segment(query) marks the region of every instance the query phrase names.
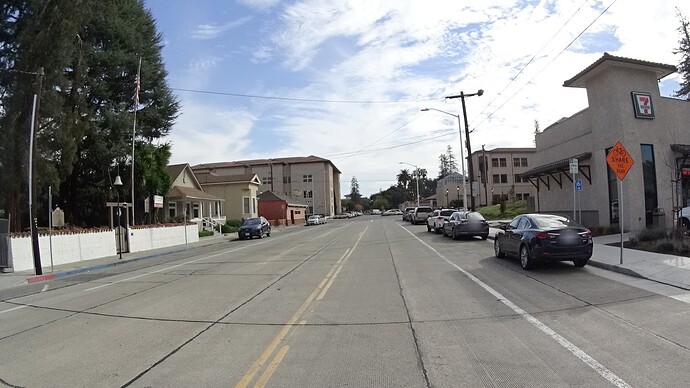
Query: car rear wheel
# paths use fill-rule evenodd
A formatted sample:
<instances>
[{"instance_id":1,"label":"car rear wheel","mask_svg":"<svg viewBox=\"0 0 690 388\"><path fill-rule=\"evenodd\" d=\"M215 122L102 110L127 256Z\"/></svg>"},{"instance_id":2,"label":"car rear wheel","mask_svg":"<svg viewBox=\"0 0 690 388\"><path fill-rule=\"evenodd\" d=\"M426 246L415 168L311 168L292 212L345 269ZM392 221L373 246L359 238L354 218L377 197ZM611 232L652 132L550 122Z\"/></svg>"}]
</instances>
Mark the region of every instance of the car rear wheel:
<instances>
[{"instance_id":1,"label":"car rear wheel","mask_svg":"<svg viewBox=\"0 0 690 388\"><path fill-rule=\"evenodd\" d=\"M269 236L270 238L271 233L269 230L266 234L268 238Z\"/></svg>"},{"instance_id":2,"label":"car rear wheel","mask_svg":"<svg viewBox=\"0 0 690 388\"><path fill-rule=\"evenodd\" d=\"M588 263L588 259L577 259L579 260L574 260L573 263L575 267L583 267Z\"/></svg>"},{"instance_id":3,"label":"car rear wheel","mask_svg":"<svg viewBox=\"0 0 690 388\"><path fill-rule=\"evenodd\" d=\"M494 247L495 255L497 258L501 258L505 257L505 253L501 250L499 241L497 240L499 239L495 239L494 242Z\"/></svg>"},{"instance_id":4,"label":"car rear wheel","mask_svg":"<svg viewBox=\"0 0 690 388\"><path fill-rule=\"evenodd\" d=\"M530 257L529 249L528 249L526 245L522 245L520 249L520 257L521 265L524 270L528 270L532 268L533 268L533 261Z\"/></svg>"},{"instance_id":5,"label":"car rear wheel","mask_svg":"<svg viewBox=\"0 0 690 388\"><path fill-rule=\"evenodd\" d=\"M484 234L480 236L482 240L486 240L488 238L488 234Z\"/></svg>"},{"instance_id":6,"label":"car rear wheel","mask_svg":"<svg viewBox=\"0 0 690 388\"><path fill-rule=\"evenodd\" d=\"M456 229L454 227L451 231L453 241L454 240L458 240L459 239L459 235L460 234L456 233Z\"/></svg>"},{"instance_id":7,"label":"car rear wheel","mask_svg":"<svg viewBox=\"0 0 690 388\"><path fill-rule=\"evenodd\" d=\"M430 227L427 223L427 231L430 232L432 231L431 225Z\"/></svg>"}]
</instances>

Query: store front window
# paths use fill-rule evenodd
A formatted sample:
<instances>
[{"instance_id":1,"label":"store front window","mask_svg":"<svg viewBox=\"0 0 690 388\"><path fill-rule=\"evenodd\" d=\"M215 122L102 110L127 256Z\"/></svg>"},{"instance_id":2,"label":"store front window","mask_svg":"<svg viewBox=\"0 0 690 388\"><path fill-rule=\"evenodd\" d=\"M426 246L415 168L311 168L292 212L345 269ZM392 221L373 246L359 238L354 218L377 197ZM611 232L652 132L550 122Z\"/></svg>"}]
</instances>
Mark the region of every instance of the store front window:
<instances>
[{"instance_id":1,"label":"store front window","mask_svg":"<svg viewBox=\"0 0 690 388\"><path fill-rule=\"evenodd\" d=\"M656 176L656 169L655 165L653 145L649 144L641 144L641 150L645 201L645 219L647 227L652 226L653 221L652 216L654 209L658 207L658 198Z\"/></svg>"}]
</instances>

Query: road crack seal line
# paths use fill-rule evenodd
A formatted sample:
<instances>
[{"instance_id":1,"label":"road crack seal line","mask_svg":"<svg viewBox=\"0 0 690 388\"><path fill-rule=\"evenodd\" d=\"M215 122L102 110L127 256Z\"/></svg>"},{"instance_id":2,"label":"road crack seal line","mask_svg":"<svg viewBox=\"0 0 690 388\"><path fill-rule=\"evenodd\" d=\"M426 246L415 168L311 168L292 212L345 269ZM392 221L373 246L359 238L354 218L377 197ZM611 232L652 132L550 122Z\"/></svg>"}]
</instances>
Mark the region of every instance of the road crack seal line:
<instances>
[{"instance_id":1,"label":"road crack seal line","mask_svg":"<svg viewBox=\"0 0 690 388\"><path fill-rule=\"evenodd\" d=\"M247 299L243 302L218 319L214 321L205 328L178 346L147 368L138 374L126 383L122 385L123 388L130 386L156 367L178 352L197 338L215 326L222 323L221 321L252 301L279 282L291 274L318 254L341 238L345 234L340 234L326 244L321 248L309 256L290 270Z\"/></svg>"},{"instance_id":2,"label":"road crack seal line","mask_svg":"<svg viewBox=\"0 0 690 388\"><path fill-rule=\"evenodd\" d=\"M403 293L403 289L398 270L394 258L390 242L388 246L391 262L393 266L399 288L399 293L406 311L407 319L407 324L411 332L414 345L418 365L422 371L425 384L427 388L431 387L427 370L425 366L417 334L412 321L408 305ZM386 230L384 227L384 234L388 242L388 235Z\"/></svg>"},{"instance_id":3,"label":"road crack seal line","mask_svg":"<svg viewBox=\"0 0 690 388\"><path fill-rule=\"evenodd\" d=\"M399 226L404 230L432 251L439 257L450 265L458 270L485 290L494 296L505 305L514 311L519 315L562 346L612 384L617 387L622 388L628 388L630 387L625 381L564 337L557 333L552 329L518 306L487 284L448 259L434 248L405 228L399 224Z\"/></svg>"}]
</instances>

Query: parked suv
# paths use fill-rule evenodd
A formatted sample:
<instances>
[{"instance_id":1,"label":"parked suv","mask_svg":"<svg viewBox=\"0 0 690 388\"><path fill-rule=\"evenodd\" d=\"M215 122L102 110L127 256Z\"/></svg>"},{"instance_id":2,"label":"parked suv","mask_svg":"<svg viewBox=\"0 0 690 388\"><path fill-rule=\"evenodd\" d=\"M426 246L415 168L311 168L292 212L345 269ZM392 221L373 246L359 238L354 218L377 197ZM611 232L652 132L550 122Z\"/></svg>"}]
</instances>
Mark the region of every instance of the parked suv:
<instances>
[{"instance_id":1,"label":"parked suv","mask_svg":"<svg viewBox=\"0 0 690 388\"><path fill-rule=\"evenodd\" d=\"M431 207L416 207L413 213L412 213L410 217L410 221L412 224L425 223L426 223L428 217L432 214L433 210Z\"/></svg>"},{"instance_id":2,"label":"parked suv","mask_svg":"<svg viewBox=\"0 0 690 388\"><path fill-rule=\"evenodd\" d=\"M434 210L427 220L427 228L428 232L441 233L444 225L444 222L447 221L451 214L452 214L457 210L451 209L441 209L439 210Z\"/></svg>"}]
</instances>

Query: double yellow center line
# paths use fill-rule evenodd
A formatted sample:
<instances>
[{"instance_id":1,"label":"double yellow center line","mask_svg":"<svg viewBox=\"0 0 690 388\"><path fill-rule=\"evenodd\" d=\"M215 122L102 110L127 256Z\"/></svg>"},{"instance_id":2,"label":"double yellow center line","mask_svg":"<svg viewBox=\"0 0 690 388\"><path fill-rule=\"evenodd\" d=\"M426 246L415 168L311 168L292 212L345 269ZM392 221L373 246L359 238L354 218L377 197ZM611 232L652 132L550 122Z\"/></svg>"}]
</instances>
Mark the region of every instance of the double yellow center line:
<instances>
[{"instance_id":1,"label":"double yellow center line","mask_svg":"<svg viewBox=\"0 0 690 388\"><path fill-rule=\"evenodd\" d=\"M325 295L342 269L345 263L359 244L368 227L360 233L360 236L352 248L348 248L345 252L333 266L325 277L313 291L273 339L266 347L252 365L237 383L234 388L243 388L248 387L258 372L264 367L271 356L291 331L291 329L296 329L297 325L295 325L310 305L314 302L322 299ZM283 345L277 353L254 385L254 387L264 387L271 377L288 351L289 345ZM301 320L298 325L303 325L307 321Z\"/></svg>"}]
</instances>

